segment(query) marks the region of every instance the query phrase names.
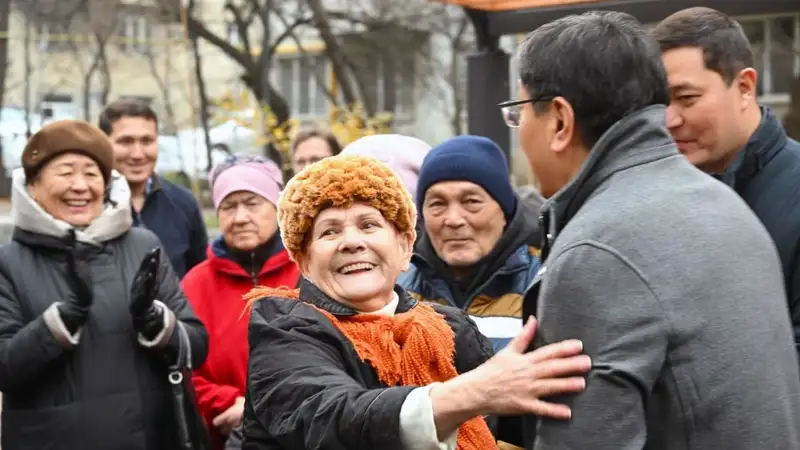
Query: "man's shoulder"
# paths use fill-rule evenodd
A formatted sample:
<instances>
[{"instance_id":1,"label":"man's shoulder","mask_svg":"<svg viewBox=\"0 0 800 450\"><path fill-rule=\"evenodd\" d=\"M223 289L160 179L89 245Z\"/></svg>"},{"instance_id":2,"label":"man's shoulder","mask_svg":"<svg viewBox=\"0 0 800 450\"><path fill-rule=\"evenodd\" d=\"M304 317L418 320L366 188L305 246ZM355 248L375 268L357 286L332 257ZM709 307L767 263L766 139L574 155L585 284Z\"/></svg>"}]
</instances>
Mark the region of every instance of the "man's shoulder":
<instances>
[{"instance_id":1,"label":"man's shoulder","mask_svg":"<svg viewBox=\"0 0 800 450\"><path fill-rule=\"evenodd\" d=\"M787 139L785 147L787 149L791 152L799 157L800 157L800 142L792 138L787 136Z\"/></svg>"},{"instance_id":2,"label":"man's shoulder","mask_svg":"<svg viewBox=\"0 0 800 450\"><path fill-rule=\"evenodd\" d=\"M603 243L620 250L646 248L672 253L673 249L684 246L694 248L693 242L705 242L709 245L715 244L738 248L741 242L769 242L769 236L759 220L747 204L732 190L719 181L689 166L677 168L667 174L660 174L647 184L649 174L643 173L637 176L640 183L632 183L627 180L618 183L612 182L586 202L558 236L561 245L588 239Z\"/></svg>"},{"instance_id":3,"label":"man's shoulder","mask_svg":"<svg viewBox=\"0 0 800 450\"><path fill-rule=\"evenodd\" d=\"M187 208L199 208L199 205L192 192L186 188L178 185L167 180L162 177L159 177L159 181L162 191L172 200Z\"/></svg>"}]
</instances>

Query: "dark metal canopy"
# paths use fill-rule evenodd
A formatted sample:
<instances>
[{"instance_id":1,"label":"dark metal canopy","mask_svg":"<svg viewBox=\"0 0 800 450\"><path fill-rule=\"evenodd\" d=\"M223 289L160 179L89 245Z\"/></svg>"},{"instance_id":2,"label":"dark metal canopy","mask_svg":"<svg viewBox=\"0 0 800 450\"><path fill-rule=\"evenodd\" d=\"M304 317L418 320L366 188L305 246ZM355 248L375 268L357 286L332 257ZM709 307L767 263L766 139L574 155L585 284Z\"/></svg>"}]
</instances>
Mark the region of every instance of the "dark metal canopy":
<instances>
[{"instance_id":1,"label":"dark metal canopy","mask_svg":"<svg viewBox=\"0 0 800 450\"><path fill-rule=\"evenodd\" d=\"M712 8L731 16L793 12L800 10L800 0L706 0L702 1L682 0L609 0L592 2L502 11L481 11L486 17L488 35L497 37L508 34L527 33L544 24L569 14L578 14L593 10L611 10L629 13L643 23L660 21L670 14L686 8L701 6Z\"/></svg>"},{"instance_id":2,"label":"dark metal canopy","mask_svg":"<svg viewBox=\"0 0 800 450\"><path fill-rule=\"evenodd\" d=\"M511 154L509 130L502 120L497 103L507 100L509 95L509 56L498 46L502 35L527 33L542 25L567 15L584 13L593 10L621 11L630 14L643 23L657 22L682 9L700 6L716 9L730 16L783 13L800 11L800 0L706 0L702 1L682 0L588 0L584 1L564 0L563 4L552 6L557 1L519 0L449 0L455 4L463 6L475 29L478 51L468 58L468 91L467 104L469 133L490 137L505 151L507 156ZM545 4L548 6L528 7L536 4ZM522 5L522 9L514 9L517 5Z\"/></svg>"}]
</instances>

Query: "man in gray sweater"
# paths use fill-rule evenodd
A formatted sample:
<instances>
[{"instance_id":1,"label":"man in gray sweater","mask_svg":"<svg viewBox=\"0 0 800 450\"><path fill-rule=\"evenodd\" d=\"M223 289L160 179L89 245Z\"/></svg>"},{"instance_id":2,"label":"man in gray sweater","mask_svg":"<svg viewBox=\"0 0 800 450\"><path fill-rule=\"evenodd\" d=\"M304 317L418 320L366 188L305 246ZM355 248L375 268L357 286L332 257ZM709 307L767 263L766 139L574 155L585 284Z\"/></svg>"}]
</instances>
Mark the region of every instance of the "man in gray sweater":
<instances>
[{"instance_id":1,"label":"man in gray sweater","mask_svg":"<svg viewBox=\"0 0 800 450\"><path fill-rule=\"evenodd\" d=\"M505 103L504 116L511 126L519 127L520 141L547 200L542 209L543 266L526 295L525 314L535 314L539 321L537 345L573 338L581 339L593 363L585 392L562 400L572 408L571 422L527 419L524 441L527 449L656 450L800 450L800 377L787 308L779 256L767 232L745 203L727 186L701 172L680 155L665 125L665 106L670 100L659 49L636 20L627 14L594 12L560 19L533 31L521 46L519 57L520 100Z\"/></svg>"}]
</instances>

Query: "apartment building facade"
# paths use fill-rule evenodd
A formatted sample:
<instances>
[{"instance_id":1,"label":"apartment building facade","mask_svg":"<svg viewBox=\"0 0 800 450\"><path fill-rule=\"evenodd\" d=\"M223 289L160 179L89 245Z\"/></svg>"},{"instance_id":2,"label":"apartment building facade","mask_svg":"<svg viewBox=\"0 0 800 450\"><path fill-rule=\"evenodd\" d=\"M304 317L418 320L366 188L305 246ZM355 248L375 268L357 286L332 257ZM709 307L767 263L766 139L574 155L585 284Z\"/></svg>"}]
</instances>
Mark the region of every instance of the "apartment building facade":
<instances>
[{"instance_id":1,"label":"apartment building facade","mask_svg":"<svg viewBox=\"0 0 800 450\"><path fill-rule=\"evenodd\" d=\"M94 122L104 102L120 98L131 97L149 102L162 118L162 132L172 134L179 130L196 127L200 120L193 58L183 23L178 15L165 15L153 1L127 0L111 8L73 13L68 20L24 7L25 2L15 2L9 21L9 63L4 103L6 108L32 111L31 120L40 122L69 117L84 118ZM372 110L393 113L396 128L435 141L447 136L449 126L446 112L437 115L435 110L441 109L440 95L429 96L434 101L426 103L420 93L426 82L413 73L413 64L397 65L394 55L373 53L366 48L352 53L362 66L361 77L363 93ZM300 28L298 32L300 42L287 38L278 46L269 75L273 84L288 103L293 118L310 121L327 119L331 106L329 93L335 90L336 81L325 53L325 47L313 30ZM200 51L207 94L213 100L228 97L240 97L248 90L240 78L243 72L240 65L218 48L200 39ZM225 0L198 0L194 17L212 33L240 49L242 42L233 19L225 9ZM349 32L340 34L344 44L354 48L370 40ZM108 67L107 73L97 59L102 48ZM250 40L259 40L258 30L251 30ZM273 23L273 30L281 31L282 23ZM427 111L423 120L418 120L418 111ZM101 47L97 34L105 43ZM424 77L434 77L430 71Z\"/></svg>"},{"instance_id":2,"label":"apartment building facade","mask_svg":"<svg viewBox=\"0 0 800 450\"><path fill-rule=\"evenodd\" d=\"M162 131L167 135L199 125L193 60L183 25L176 15L165 16L152 1L128 0L69 21L37 16L15 4L10 19L10 54L4 107L22 110L28 105L35 122L74 116L95 121L103 102L123 97L136 97L150 102L162 118ZM459 115L453 108L453 95L466 96L466 55L454 54L443 36L426 34L397 35L384 30L371 34L355 28L336 31L359 71L361 86L371 110L391 112L395 131L419 136L433 145L454 133L453 119L466 126L466 110ZM286 100L293 118L310 121L327 119L331 107L330 92L337 93L337 81L316 30L304 26L297 29L297 40L286 38L276 49L276 56L269 71L270 81ZM762 102L781 115L789 109L791 81L800 75L800 8L794 11L737 16L754 46ZM248 90L240 78L243 69L217 47L201 40L202 68L209 98L242 97ZM211 32L239 49L244 43L223 0L198 0L195 16ZM91 33L98 22L105 25L109 80L107 92L102 68L96 69L89 83L87 76L100 48ZM401 51L387 51L386 40L413 39L421 58L404 58ZM508 143L518 180L527 178L526 164L517 151L516 134L512 132ZM503 36L499 45L511 55L523 34ZM346 0L325 0L331 11L344 10L348 4ZM285 31L285 23L271 23L275 36ZM509 79L508 99L515 95L515 80ZM454 93L451 84L454 75L462 89ZM460 62L455 74L450 73L452 60ZM259 40L258 30L251 30L250 41ZM216 114L218 122L226 115Z\"/></svg>"}]
</instances>

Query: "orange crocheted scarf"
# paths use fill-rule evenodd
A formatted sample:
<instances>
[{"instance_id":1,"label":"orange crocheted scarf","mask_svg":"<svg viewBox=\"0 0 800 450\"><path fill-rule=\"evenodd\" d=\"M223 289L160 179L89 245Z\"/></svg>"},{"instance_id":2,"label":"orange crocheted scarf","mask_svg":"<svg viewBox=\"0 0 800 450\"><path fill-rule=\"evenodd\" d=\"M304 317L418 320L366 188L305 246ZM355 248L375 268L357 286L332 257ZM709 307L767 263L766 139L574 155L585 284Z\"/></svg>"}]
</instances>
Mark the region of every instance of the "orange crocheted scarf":
<instances>
[{"instance_id":1,"label":"orange crocheted scarf","mask_svg":"<svg viewBox=\"0 0 800 450\"><path fill-rule=\"evenodd\" d=\"M374 314L365 314L338 317L317 307L353 345L360 358L374 368L381 382L389 386L424 386L436 382L446 381L458 375L454 365L455 345L453 331L440 314L427 305L420 303L408 312L397 314L392 317ZM475 417L463 423L458 429L457 450L475 450L498 449L497 444L483 417ZM258 287L245 296L248 301L268 296L298 299L299 290Z\"/></svg>"}]
</instances>

